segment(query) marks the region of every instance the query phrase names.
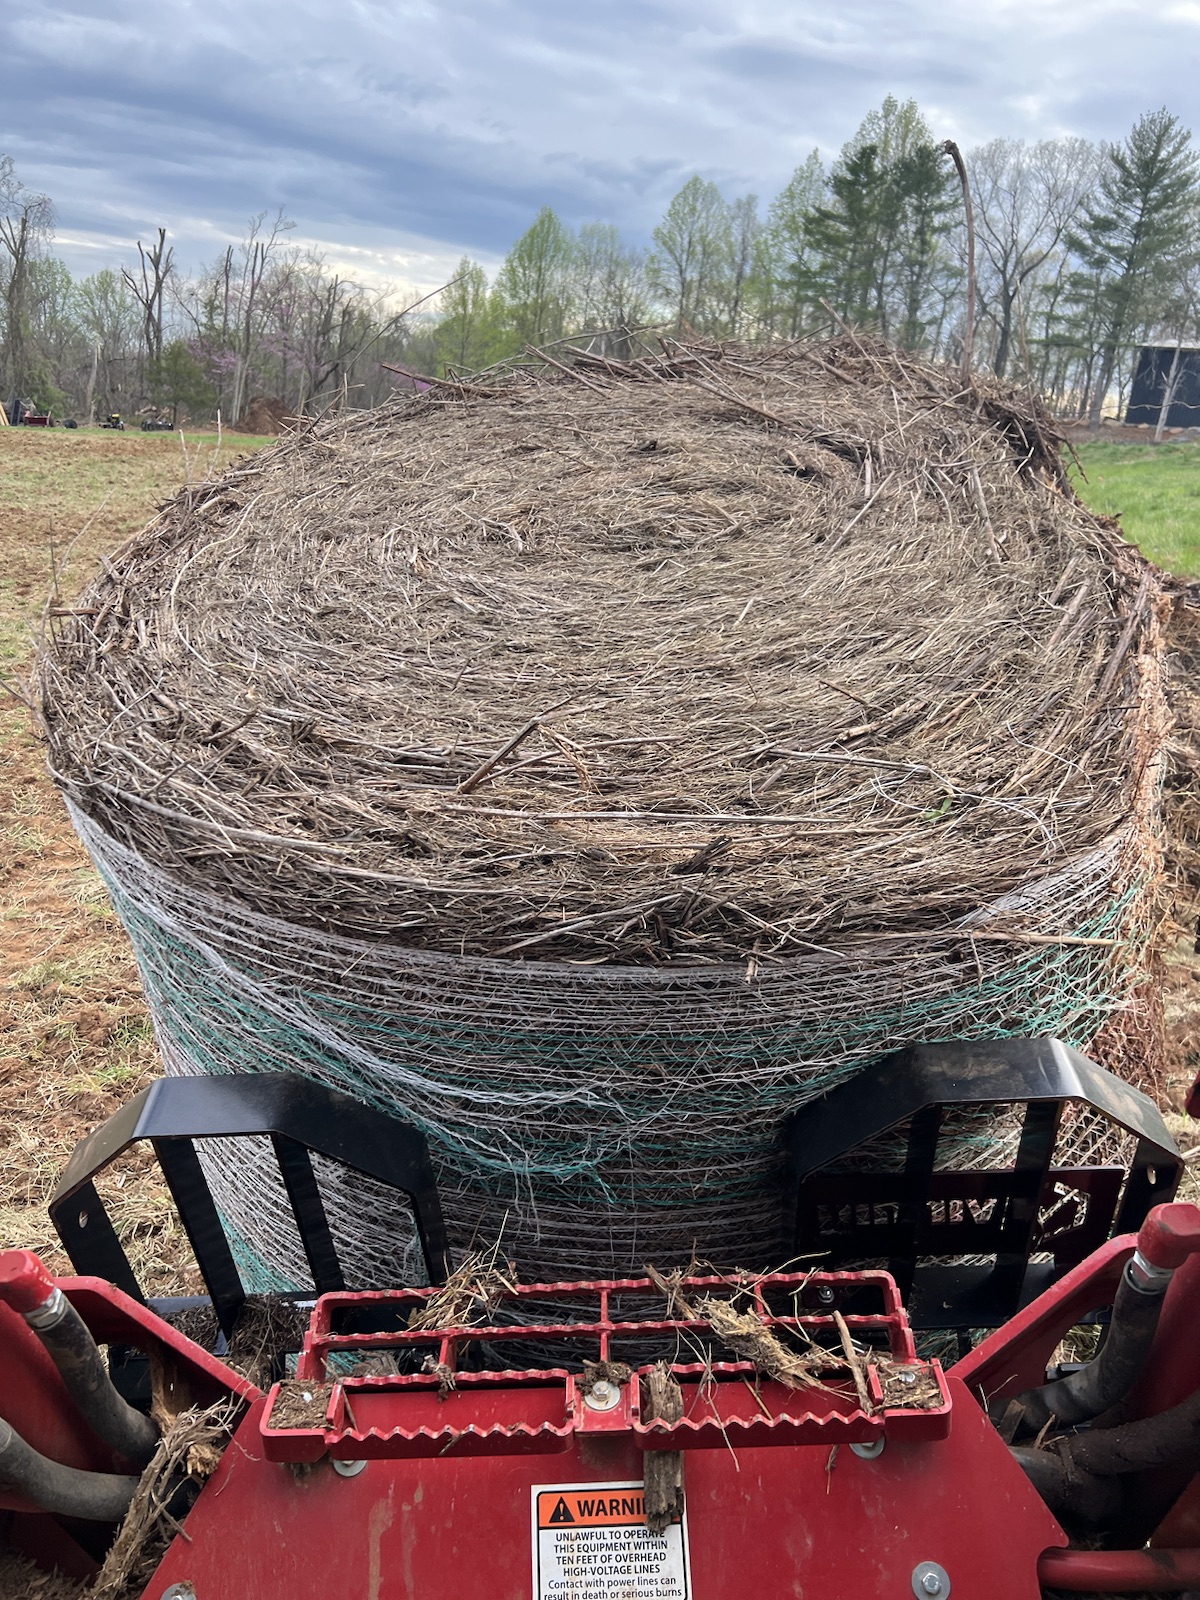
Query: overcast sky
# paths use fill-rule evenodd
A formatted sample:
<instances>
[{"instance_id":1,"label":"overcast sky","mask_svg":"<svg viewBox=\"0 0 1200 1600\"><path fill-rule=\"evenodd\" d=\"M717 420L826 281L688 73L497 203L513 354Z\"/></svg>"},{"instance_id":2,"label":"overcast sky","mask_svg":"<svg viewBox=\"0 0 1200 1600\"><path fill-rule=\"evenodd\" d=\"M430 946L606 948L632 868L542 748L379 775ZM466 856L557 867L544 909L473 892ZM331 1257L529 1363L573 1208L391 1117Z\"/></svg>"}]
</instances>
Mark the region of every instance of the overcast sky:
<instances>
[{"instance_id":1,"label":"overcast sky","mask_svg":"<svg viewBox=\"0 0 1200 1600\"><path fill-rule=\"evenodd\" d=\"M432 289L466 252L492 266L546 203L570 222L609 220L643 243L671 196L693 171L715 179L729 195L754 191L767 200L815 145L831 156L886 93L917 99L935 134L969 146L995 136L1122 138L1139 112L1165 104L1198 132L1200 0L1147 6L1140 0L756 0L26 0L0 0L0 152L13 156L20 176L56 201L59 251L78 273L130 259L135 240L166 224L182 266L198 266L240 235L249 214L282 206L297 223L296 240L323 245L331 259L373 279L395 278Z\"/></svg>"}]
</instances>

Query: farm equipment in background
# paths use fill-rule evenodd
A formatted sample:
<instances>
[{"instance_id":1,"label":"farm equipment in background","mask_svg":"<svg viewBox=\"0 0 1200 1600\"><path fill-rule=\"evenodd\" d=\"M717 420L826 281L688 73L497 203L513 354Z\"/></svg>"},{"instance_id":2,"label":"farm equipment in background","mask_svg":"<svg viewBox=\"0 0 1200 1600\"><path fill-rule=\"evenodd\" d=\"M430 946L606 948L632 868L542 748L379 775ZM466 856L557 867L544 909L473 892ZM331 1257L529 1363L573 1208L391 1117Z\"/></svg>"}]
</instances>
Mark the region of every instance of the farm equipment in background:
<instances>
[{"instance_id":1,"label":"farm equipment in background","mask_svg":"<svg viewBox=\"0 0 1200 1600\"><path fill-rule=\"evenodd\" d=\"M173 426L169 419L161 417L147 417L142 419L140 426L142 432L173 432Z\"/></svg>"},{"instance_id":2,"label":"farm equipment in background","mask_svg":"<svg viewBox=\"0 0 1200 1600\"><path fill-rule=\"evenodd\" d=\"M8 422L15 426L42 427L50 428L56 426L50 409L40 410L33 401L17 397L8 403L6 413Z\"/></svg>"},{"instance_id":3,"label":"farm equipment in background","mask_svg":"<svg viewBox=\"0 0 1200 1600\"><path fill-rule=\"evenodd\" d=\"M107 415L98 425L102 429L108 429L116 431L126 431L126 424L119 413L114 412Z\"/></svg>"},{"instance_id":4,"label":"farm equipment in background","mask_svg":"<svg viewBox=\"0 0 1200 1600\"><path fill-rule=\"evenodd\" d=\"M1153 1102L1059 1043L1047 1039L912 1047L794 1114L785 1132L799 1258L779 1272L658 1271L618 1280L522 1285L495 1261L451 1264L429 1152L419 1131L306 1079L280 1074L161 1080L79 1145L51 1201L51 1216L79 1277L54 1280L28 1251L0 1254L0 1545L82 1580L102 1562L143 1469L174 1521L141 1592L148 1600L309 1600L362 1596L377 1600L726 1600L730 1594L1019 1600L1042 1592L1181 1592L1200 1585L1200 1209L1172 1201L1183 1165ZM249 1299L196 1142L241 1138L273 1154L313 1281L309 1292ZM209 1293L186 1301L146 1301L96 1187L102 1171L143 1140L155 1153ZM321 1194L330 1161L406 1198L428 1285L353 1288ZM1002 1106L1015 1132L1011 1159L991 1170L947 1169L943 1147L967 1114ZM189 1406L227 1417L231 1438L219 1454L171 1461L172 1417ZM1058 1130L1081 1117L1109 1130L1126 1155L1122 1163L1055 1165ZM236 1370L233 1354L247 1316L265 1314L281 1332L256 1379ZM1060 1364L1060 1342L1087 1324L1100 1325L1100 1349L1089 1362ZM896 1160L853 1161L891 1132ZM201 1318L212 1336L196 1343L173 1324ZM945 1369L929 1340L958 1353Z\"/></svg>"}]
</instances>

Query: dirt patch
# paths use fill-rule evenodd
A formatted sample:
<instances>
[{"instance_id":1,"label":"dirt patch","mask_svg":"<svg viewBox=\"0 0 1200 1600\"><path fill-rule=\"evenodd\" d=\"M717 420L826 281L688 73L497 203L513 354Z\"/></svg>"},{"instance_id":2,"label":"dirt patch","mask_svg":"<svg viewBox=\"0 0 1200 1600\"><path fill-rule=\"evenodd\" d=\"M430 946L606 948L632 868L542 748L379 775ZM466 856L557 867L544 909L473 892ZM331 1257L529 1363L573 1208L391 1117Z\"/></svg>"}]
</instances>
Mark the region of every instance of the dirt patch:
<instances>
[{"instance_id":1,"label":"dirt patch","mask_svg":"<svg viewBox=\"0 0 1200 1600\"><path fill-rule=\"evenodd\" d=\"M1147 424L1130 424L1113 421L1105 421L1098 431L1093 432L1086 423L1074 422L1062 422L1058 424L1065 437L1073 444L1092 441L1127 444L1136 443L1151 445L1155 443L1155 428ZM1192 428L1168 428L1163 431L1162 443L1177 443L1200 439L1200 430Z\"/></svg>"},{"instance_id":2,"label":"dirt patch","mask_svg":"<svg viewBox=\"0 0 1200 1600\"><path fill-rule=\"evenodd\" d=\"M257 396L251 399L237 425L241 433L260 436L277 436L295 425L300 421L279 398Z\"/></svg>"},{"instance_id":3,"label":"dirt patch","mask_svg":"<svg viewBox=\"0 0 1200 1600\"><path fill-rule=\"evenodd\" d=\"M323 1427L332 1391L333 1385L299 1380L287 1380L281 1383L271 1411L268 1425L273 1429L298 1428L318 1428Z\"/></svg>"}]
</instances>

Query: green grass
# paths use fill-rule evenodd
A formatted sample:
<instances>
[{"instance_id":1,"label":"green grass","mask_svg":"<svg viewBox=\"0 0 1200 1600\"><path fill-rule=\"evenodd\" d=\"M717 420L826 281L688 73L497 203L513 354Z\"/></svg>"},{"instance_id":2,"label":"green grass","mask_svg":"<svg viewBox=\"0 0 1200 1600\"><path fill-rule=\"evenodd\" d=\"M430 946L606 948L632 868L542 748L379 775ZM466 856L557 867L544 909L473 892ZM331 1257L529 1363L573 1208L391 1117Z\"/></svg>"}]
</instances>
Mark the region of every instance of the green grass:
<instances>
[{"instance_id":1,"label":"green grass","mask_svg":"<svg viewBox=\"0 0 1200 1600\"><path fill-rule=\"evenodd\" d=\"M1200 577L1200 445L1190 442L1159 445L1121 444L1097 441L1076 446L1087 481L1072 468L1073 481L1082 499L1094 512L1120 517L1124 533L1157 565L1182 577Z\"/></svg>"}]
</instances>

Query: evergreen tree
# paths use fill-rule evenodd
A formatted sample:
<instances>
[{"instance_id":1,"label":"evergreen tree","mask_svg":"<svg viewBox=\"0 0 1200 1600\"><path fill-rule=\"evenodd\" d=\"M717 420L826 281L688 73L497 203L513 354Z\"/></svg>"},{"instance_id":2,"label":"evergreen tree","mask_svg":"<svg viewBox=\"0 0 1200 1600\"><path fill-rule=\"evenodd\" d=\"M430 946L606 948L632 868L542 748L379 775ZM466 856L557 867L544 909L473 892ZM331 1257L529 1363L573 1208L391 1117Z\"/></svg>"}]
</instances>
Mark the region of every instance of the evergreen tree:
<instances>
[{"instance_id":1,"label":"evergreen tree","mask_svg":"<svg viewBox=\"0 0 1200 1600\"><path fill-rule=\"evenodd\" d=\"M1072 298L1080 318L1086 316L1096 329L1087 419L1097 429L1120 354L1156 317L1179 274L1181 260L1196 249L1198 201L1200 197L1200 158L1191 147L1191 134L1165 108L1140 117L1124 143L1106 148L1095 201L1084 206L1082 223L1068 240L1083 264L1073 286Z\"/></svg>"},{"instance_id":2,"label":"evergreen tree","mask_svg":"<svg viewBox=\"0 0 1200 1600\"><path fill-rule=\"evenodd\" d=\"M877 325L884 336L888 333L886 291L894 232L890 186L876 146L870 143L842 156L829 178L827 202L809 213L805 226L807 269L797 288L811 300L826 300L843 321Z\"/></svg>"},{"instance_id":3,"label":"evergreen tree","mask_svg":"<svg viewBox=\"0 0 1200 1600\"><path fill-rule=\"evenodd\" d=\"M870 113L845 147L828 180L826 202L808 212L803 233L805 263L796 280L797 293L829 302L842 320L871 326L882 336L915 348L929 343L929 331L943 313L947 290L957 271L945 243L958 212L952 179L914 101L901 104L889 95L879 110Z\"/></svg>"},{"instance_id":4,"label":"evergreen tree","mask_svg":"<svg viewBox=\"0 0 1200 1600\"><path fill-rule=\"evenodd\" d=\"M957 286L959 273L944 246L959 205L949 181L941 150L928 141L914 145L894 162L888 174L897 233L893 259L894 324L890 335L905 348L918 349L930 343L929 330L944 306L947 291Z\"/></svg>"},{"instance_id":5,"label":"evergreen tree","mask_svg":"<svg viewBox=\"0 0 1200 1600\"><path fill-rule=\"evenodd\" d=\"M215 405L216 393L208 380L203 366L183 339L176 339L167 344L158 358L151 363L148 376L149 390L156 404L172 407L172 426L178 426L180 408L193 416L209 412Z\"/></svg>"}]
</instances>

